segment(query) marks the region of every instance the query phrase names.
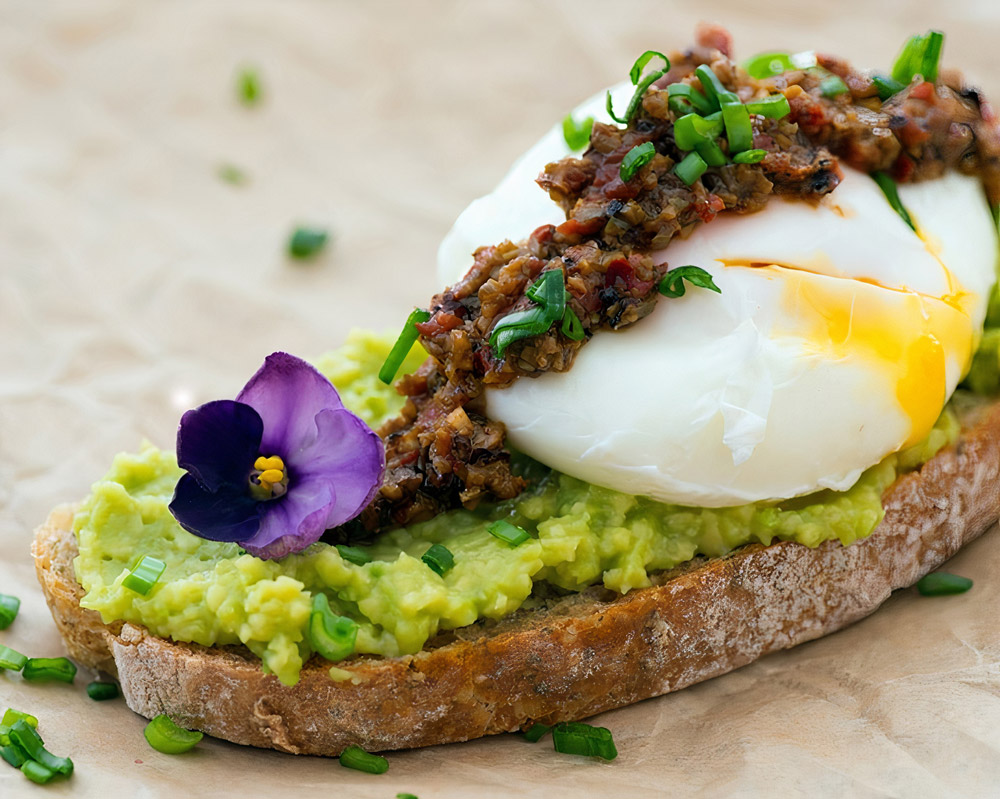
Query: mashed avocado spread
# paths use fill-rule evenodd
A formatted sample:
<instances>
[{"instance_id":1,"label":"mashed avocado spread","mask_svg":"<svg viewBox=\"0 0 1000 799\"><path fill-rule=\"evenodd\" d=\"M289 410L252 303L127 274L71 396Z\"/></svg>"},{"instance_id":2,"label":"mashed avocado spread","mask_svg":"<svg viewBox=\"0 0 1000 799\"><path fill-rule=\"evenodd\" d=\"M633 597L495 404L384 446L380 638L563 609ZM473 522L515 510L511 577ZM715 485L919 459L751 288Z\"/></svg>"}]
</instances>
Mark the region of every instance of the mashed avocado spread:
<instances>
[{"instance_id":1,"label":"mashed avocado spread","mask_svg":"<svg viewBox=\"0 0 1000 799\"><path fill-rule=\"evenodd\" d=\"M87 592L80 604L100 612L106 623L118 619L141 623L157 635L204 645L245 644L284 684L293 685L311 652L305 634L314 592L325 592L334 611L359 622L356 652L391 656L417 652L437 631L502 617L522 605L540 580L571 592L599 582L618 593L649 584L649 573L671 568L697 555L720 556L748 542L795 541L813 547L834 538L846 545L869 534L883 517L880 495L900 472L917 467L957 436L958 423L947 408L925 443L890 456L865 472L852 489L839 493L825 491L785 502L716 509L684 508L600 488L529 462L523 465L533 484L519 498L472 511L458 510L383 535L368 549L373 561L360 566L343 559L336 548L321 542L278 561L263 561L242 552L237 544L217 543L196 537L181 529L166 508L181 473L173 454L147 445L139 454L118 454L105 478L96 484L74 519L80 554L75 562L77 577ZM403 400L375 377L393 339L355 330L343 348L319 360L316 366L334 382L347 406L374 427L399 410ZM151 555L167 563L165 573L145 597L123 586L122 580L141 555ZM533 538L515 548L493 537L485 528L500 517L524 528ZM444 543L454 555L455 566L441 577L420 559L433 543ZM401 370L413 371L423 358L416 347Z\"/></svg>"}]
</instances>

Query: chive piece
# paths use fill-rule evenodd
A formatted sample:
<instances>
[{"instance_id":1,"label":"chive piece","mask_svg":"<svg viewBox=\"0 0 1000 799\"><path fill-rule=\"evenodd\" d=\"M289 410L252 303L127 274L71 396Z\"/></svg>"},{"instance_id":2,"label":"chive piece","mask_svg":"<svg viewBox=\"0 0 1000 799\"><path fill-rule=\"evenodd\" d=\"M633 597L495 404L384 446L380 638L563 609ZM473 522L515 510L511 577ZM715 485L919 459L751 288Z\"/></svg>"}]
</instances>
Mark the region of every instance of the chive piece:
<instances>
[{"instance_id":1,"label":"chive piece","mask_svg":"<svg viewBox=\"0 0 1000 799\"><path fill-rule=\"evenodd\" d=\"M589 143L594 121L594 116L588 116L581 122L577 123L573 118L572 114L568 114L562 121L562 128L564 139L571 151L578 151L586 147Z\"/></svg>"},{"instance_id":2,"label":"chive piece","mask_svg":"<svg viewBox=\"0 0 1000 799\"><path fill-rule=\"evenodd\" d=\"M711 290L721 294L721 290L714 282L710 273L699 267L691 265L686 265L669 270L661 281L658 287L659 292L665 296L673 298L683 296L687 290L683 281L686 280L694 286Z\"/></svg>"},{"instance_id":3,"label":"chive piece","mask_svg":"<svg viewBox=\"0 0 1000 799\"><path fill-rule=\"evenodd\" d=\"M307 638L313 650L328 661L337 662L346 658L354 653L359 626L354 620L335 614L330 607L328 598L323 592L314 594L307 630Z\"/></svg>"},{"instance_id":4,"label":"chive piece","mask_svg":"<svg viewBox=\"0 0 1000 799\"><path fill-rule=\"evenodd\" d=\"M416 795L409 793L396 793L396 799L420 799Z\"/></svg>"},{"instance_id":5,"label":"chive piece","mask_svg":"<svg viewBox=\"0 0 1000 799\"><path fill-rule=\"evenodd\" d=\"M703 64L696 68L695 73L702 85L705 94L713 109L720 109L723 104L727 102L740 103L739 97L733 92L725 88L721 81L709 65Z\"/></svg>"},{"instance_id":6,"label":"chive piece","mask_svg":"<svg viewBox=\"0 0 1000 799\"><path fill-rule=\"evenodd\" d=\"M107 682L95 681L89 683L86 690L90 699L97 701L104 701L117 698L120 694L119 689L117 684L113 682Z\"/></svg>"},{"instance_id":7,"label":"chive piece","mask_svg":"<svg viewBox=\"0 0 1000 799\"><path fill-rule=\"evenodd\" d=\"M38 762L32 760L28 760L21 764L20 770L26 778L37 784L46 784L52 780L55 775L55 772Z\"/></svg>"},{"instance_id":8,"label":"chive piece","mask_svg":"<svg viewBox=\"0 0 1000 799\"><path fill-rule=\"evenodd\" d=\"M440 544L434 544L424 553L421 559L425 564L440 576L442 576L454 567L454 555L447 548Z\"/></svg>"},{"instance_id":9,"label":"chive piece","mask_svg":"<svg viewBox=\"0 0 1000 799\"><path fill-rule=\"evenodd\" d=\"M237 76L237 92L239 100L246 106L253 106L259 103L262 93L261 81L258 72L249 66L241 69Z\"/></svg>"},{"instance_id":10,"label":"chive piece","mask_svg":"<svg viewBox=\"0 0 1000 799\"><path fill-rule=\"evenodd\" d=\"M893 66L891 74L893 80L905 85L910 83L917 74L921 75L925 81L933 83L937 80L938 68L944 37L942 32L931 30L926 34L913 36L908 39Z\"/></svg>"},{"instance_id":11,"label":"chive piece","mask_svg":"<svg viewBox=\"0 0 1000 799\"><path fill-rule=\"evenodd\" d=\"M669 59L663 54L657 51L647 50L637 58L630 70L629 76L633 85L637 85L642 75L642 72L648 63L654 58L658 58L664 61L667 70L669 67Z\"/></svg>"},{"instance_id":12,"label":"chive piece","mask_svg":"<svg viewBox=\"0 0 1000 799\"><path fill-rule=\"evenodd\" d=\"M722 132L724 125L720 115L717 119L708 119L695 114L688 114L678 119L674 126L674 136L676 145L682 150L689 151L695 149L698 144L711 141Z\"/></svg>"},{"instance_id":13,"label":"chive piece","mask_svg":"<svg viewBox=\"0 0 1000 799\"><path fill-rule=\"evenodd\" d=\"M618 754L611 733L608 729L578 722L561 722L552 728L553 745L555 750L562 753L599 757L609 761L615 759Z\"/></svg>"},{"instance_id":14,"label":"chive piece","mask_svg":"<svg viewBox=\"0 0 1000 799\"><path fill-rule=\"evenodd\" d=\"M751 149L735 154L732 159L734 163L743 164L753 164L758 163L766 157L767 151L763 149Z\"/></svg>"},{"instance_id":15,"label":"chive piece","mask_svg":"<svg viewBox=\"0 0 1000 799\"><path fill-rule=\"evenodd\" d=\"M389 353L378 374L379 380L388 385L392 383L401 365L419 336L419 332L415 326L420 323L427 322L432 316L426 311L415 308L408 317L404 325L403 329Z\"/></svg>"},{"instance_id":16,"label":"chive piece","mask_svg":"<svg viewBox=\"0 0 1000 799\"><path fill-rule=\"evenodd\" d=\"M745 106L750 113L766 117L767 118L780 119L789 114L791 110L787 98L781 94L774 94L764 98L746 103Z\"/></svg>"},{"instance_id":17,"label":"chive piece","mask_svg":"<svg viewBox=\"0 0 1000 799\"><path fill-rule=\"evenodd\" d=\"M129 573L122 581L122 586L142 595L147 595L154 585L160 578L165 570L166 566L165 562L148 555L143 555L138 560Z\"/></svg>"},{"instance_id":18,"label":"chive piece","mask_svg":"<svg viewBox=\"0 0 1000 799\"><path fill-rule=\"evenodd\" d=\"M38 719L32 715L12 708L8 708L0 721L1 724L9 728L13 726L18 720L22 720L30 726L37 729L38 723Z\"/></svg>"},{"instance_id":19,"label":"chive piece","mask_svg":"<svg viewBox=\"0 0 1000 799\"><path fill-rule=\"evenodd\" d=\"M822 95L827 98L832 98L843 94L849 92L849 89L845 82L837 75L832 75L821 80L819 87Z\"/></svg>"},{"instance_id":20,"label":"chive piece","mask_svg":"<svg viewBox=\"0 0 1000 799\"><path fill-rule=\"evenodd\" d=\"M487 527L487 531L496 538L506 543L512 547L516 547L530 539L531 537L524 529L509 522L501 519L494 522Z\"/></svg>"},{"instance_id":21,"label":"chive piece","mask_svg":"<svg viewBox=\"0 0 1000 799\"><path fill-rule=\"evenodd\" d=\"M340 756L340 764L345 767L373 774L381 774L386 772L389 767L388 761L383 757L369 753L358 746L348 746Z\"/></svg>"},{"instance_id":22,"label":"chive piece","mask_svg":"<svg viewBox=\"0 0 1000 799\"><path fill-rule=\"evenodd\" d=\"M0 645L0 669L6 669L16 671L20 671L28 660L27 656L24 655L11 648Z\"/></svg>"},{"instance_id":23,"label":"chive piece","mask_svg":"<svg viewBox=\"0 0 1000 799\"><path fill-rule=\"evenodd\" d=\"M728 160L725 154L715 141L707 141L697 145L695 151L705 162L710 167L718 167L727 164Z\"/></svg>"},{"instance_id":24,"label":"chive piece","mask_svg":"<svg viewBox=\"0 0 1000 799\"><path fill-rule=\"evenodd\" d=\"M372 558L365 549L361 547L338 544L336 548L338 552L343 559L356 565L364 565L371 562Z\"/></svg>"},{"instance_id":25,"label":"chive piece","mask_svg":"<svg viewBox=\"0 0 1000 799\"><path fill-rule=\"evenodd\" d=\"M235 185L245 185L248 181L248 176L246 172L236 165L226 163L219 166L217 172L218 177L225 182Z\"/></svg>"},{"instance_id":26,"label":"chive piece","mask_svg":"<svg viewBox=\"0 0 1000 799\"><path fill-rule=\"evenodd\" d=\"M566 292L564 275L561 269L545 270L524 294L539 305L536 307L508 314L495 325L488 341L498 357L504 357L507 348L516 341L543 334L555 323L563 319L565 311Z\"/></svg>"},{"instance_id":27,"label":"chive piece","mask_svg":"<svg viewBox=\"0 0 1000 799\"><path fill-rule=\"evenodd\" d=\"M751 77L760 80L775 76L796 68L787 52L767 52L756 55L744 62L743 67Z\"/></svg>"},{"instance_id":28,"label":"chive piece","mask_svg":"<svg viewBox=\"0 0 1000 799\"><path fill-rule=\"evenodd\" d=\"M674 173L687 185L691 185L700 178L703 173L707 170L708 166L706 162L699 154L693 152L688 154L685 158L674 167Z\"/></svg>"},{"instance_id":29,"label":"chive piece","mask_svg":"<svg viewBox=\"0 0 1000 799\"><path fill-rule=\"evenodd\" d=\"M0 629L5 629L9 627L16 618L20 605L20 599L11 595L0 594Z\"/></svg>"},{"instance_id":30,"label":"chive piece","mask_svg":"<svg viewBox=\"0 0 1000 799\"><path fill-rule=\"evenodd\" d=\"M57 658L29 658L22 669L22 675L25 680L38 682L47 681L57 681L72 683L77 670L76 666L64 656Z\"/></svg>"},{"instance_id":31,"label":"chive piece","mask_svg":"<svg viewBox=\"0 0 1000 799\"><path fill-rule=\"evenodd\" d=\"M523 733L525 739L529 742L534 743L538 741L552 728L551 725L547 725L539 723L535 723Z\"/></svg>"},{"instance_id":32,"label":"chive piece","mask_svg":"<svg viewBox=\"0 0 1000 799\"><path fill-rule=\"evenodd\" d=\"M697 112L703 115L713 113L713 106L704 93L685 83L674 83L667 86L668 96L671 98L678 98L686 100L694 109Z\"/></svg>"},{"instance_id":33,"label":"chive piece","mask_svg":"<svg viewBox=\"0 0 1000 799\"><path fill-rule=\"evenodd\" d=\"M628 182L640 169L651 161L656 154L655 147L652 142L645 142L630 149L624 157L620 165L620 177L623 182Z\"/></svg>"},{"instance_id":34,"label":"chive piece","mask_svg":"<svg viewBox=\"0 0 1000 799\"><path fill-rule=\"evenodd\" d=\"M878 92L878 96L883 102L905 88L905 85L885 75L876 74L872 76L872 81Z\"/></svg>"},{"instance_id":35,"label":"chive piece","mask_svg":"<svg viewBox=\"0 0 1000 799\"><path fill-rule=\"evenodd\" d=\"M325 248L329 238L329 233L325 229L300 226L295 229L289 239L287 247L288 255L295 259L303 260L315 257Z\"/></svg>"},{"instance_id":36,"label":"chive piece","mask_svg":"<svg viewBox=\"0 0 1000 799\"><path fill-rule=\"evenodd\" d=\"M890 205L910 228L916 231L916 228L907 210L903 205L899 197L897 187L895 182L886 172L875 172L870 175L883 191Z\"/></svg>"},{"instance_id":37,"label":"chive piece","mask_svg":"<svg viewBox=\"0 0 1000 799\"><path fill-rule=\"evenodd\" d=\"M580 319L570 307L566 307L561 327L561 331L564 336L569 339L575 341L583 340L585 333Z\"/></svg>"},{"instance_id":38,"label":"chive piece","mask_svg":"<svg viewBox=\"0 0 1000 799\"><path fill-rule=\"evenodd\" d=\"M73 770L73 761L67 757L59 757L54 755L46 749L40 736L32 727L23 720L18 720L11 728L10 736L11 742L20 746L31 759L40 763L47 768L60 774L69 775Z\"/></svg>"},{"instance_id":39,"label":"chive piece","mask_svg":"<svg viewBox=\"0 0 1000 799\"><path fill-rule=\"evenodd\" d=\"M917 590L923 596L937 596L957 594L966 592L972 587L973 583L971 579L945 572L933 572L926 575L916 583Z\"/></svg>"},{"instance_id":40,"label":"chive piece","mask_svg":"<svg viewBox=\"0 0 1000 799\"><path fill-rule=\"evenodd\" d=\"M144 736L151 747L160 752L168 754L178 754L186 752L193 748L204 736L200 731L189 731L178 726L165 714L160 714L150 721L144 729Z\"/></svg>"},{"instance_id":41,"label":"chive piece","mask_svg":"<svg viewBox=\"0 0 1000 799\"><path fill-rule=\"evenodd\" d=\"M619 117L613 112L611 92L607 91L606 104L606 110L613 120L622 124L627 124L637 110L644 94L651 84L664 75L670 68L669 59L661 53L649 50L643 53L633 65L630 71L630 79L636 89L627 107L624 117ZM640 81L642 71L648 63L654 57L662 59L665 65L663 69L652 72Z\"/></svg>"},{"instance_id":42,"label":"chive piece","mask_svg":"<svg viewBox=\"0 0 1000 799\"><path fill-rule=\"evenodd\" d=\"M753 134L749 112L744 104L737 102L727 102L722 104L722 114L731 155L752 148L753 142Z\"/></svg>"},{"instance_id":43,"label":"chive piece","mask_svg":"<svg viewBox=\"0 0 1000 799\"><path fill-rule=\"evenodd\" d=\"M9 743L0 747L0 756L9 764L15 768L20 768L24 763L30 759L21 747L14 744Z\"/></svg>"},{"instance_id":44,"label":"chive piece","mask_svg":"<svg viewBox=\"0 0 1000 799\"><path fill-rule=\"evenodd\" d=\"M927 33L927 43L924 49L920 65L920 74L923 75L925 81L932 83L937 81L940 57L943 47L944 33L932 30Z\"/></svg>"}]
</instances>

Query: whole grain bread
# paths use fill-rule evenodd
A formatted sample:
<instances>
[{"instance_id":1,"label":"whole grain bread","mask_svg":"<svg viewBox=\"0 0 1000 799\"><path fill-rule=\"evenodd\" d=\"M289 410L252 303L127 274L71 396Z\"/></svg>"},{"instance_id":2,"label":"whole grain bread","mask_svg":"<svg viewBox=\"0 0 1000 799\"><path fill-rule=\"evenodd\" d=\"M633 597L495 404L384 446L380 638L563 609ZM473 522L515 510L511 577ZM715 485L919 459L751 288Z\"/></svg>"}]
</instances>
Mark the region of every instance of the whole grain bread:
<instances>
[{"instance_id":1,"label":"whole grain bread","mask_svg":"<svg viewBox=\"0 0 1000 799\"><path fill-rule=\"evenodd\" d=\"M498 623L482 623L440 635L418 654L393 658L360 656L338 664L352 677L334 682L327 662L314 656L292 689L262 671L259 660L241 647L210 648L165 640L132 623L104 625L97 613L79 607L83 590L74 577L75 540L70 505L57 508L37 531L33 549L38 577L71 658L118 676L128 707L147 718L166 712L180 724L233 742L299 754L336 755L351 744L373 751L431 745L515 730L528 723L576 720L678 689L738 668L768 653L828 634L872 613L896 589L914 584L1000 518L1000 403L965 408L960 439L916 471L900 478L884 493L885 518L871 536L846 548L833 541L813 549L793 543L746 546L723 558L700 559L653 577L654 585L620 596L597 587L569 597L537 601Z\"/></svg>"}]
</instances>

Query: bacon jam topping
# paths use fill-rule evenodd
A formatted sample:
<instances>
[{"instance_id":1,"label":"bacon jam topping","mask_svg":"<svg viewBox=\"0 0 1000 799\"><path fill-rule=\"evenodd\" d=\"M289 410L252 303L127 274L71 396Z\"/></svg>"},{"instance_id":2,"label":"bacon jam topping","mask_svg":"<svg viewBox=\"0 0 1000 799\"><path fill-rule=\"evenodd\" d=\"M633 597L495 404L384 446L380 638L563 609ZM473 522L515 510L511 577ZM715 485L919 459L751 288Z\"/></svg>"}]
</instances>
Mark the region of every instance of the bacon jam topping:
<instances>
[{"instance_id":1,"label":"bacon jam topping","mask_svg":"<svg viewBox=\"0 0 1000 799\"><path fill-rule=\"evenodd\" d=\"M717 26L701 26L695 48L670 55L668 67L640 82L642 68L658 53L644 53L631 72L638 91L625 127L595 123L586 153L547 165L536 182L566 211L565 223L540 227L519 243L506 242L477 249L471 268L459 282L432 298L427 320L415 326L430 357L416 373L399 379L396 389L408 398L401 414L378 431L386 444L387 468L384 484L353 529L333 531L332 539L341 540L432 517L449 508L516 496L526 485L512 470L503 425L484 416L483 389L504 387L521 377L569 369L580 347L598 330L621 330L652 312L667 264L654 264L649 254L726 212L746 214L761 210L774 194L815 202L836 188L842 177L839 161L866 172L886 172L899 182L935 178L951 168L981 176L991 205L1000 204L1000 133L994 113L978 90L966 87L957 72L942 72L926 81L921 74L903 76L909 83L859 72L841 59L820 55L797 65L781 54L778 69L751 73L730 61L730 35ZM542 282L566 287L563 324L503 338L505 346L497 346L496 328L509 316L539 308L533 289L542 274L557 269L562 277ZM691 111L702 112L713 99L719 112L733 111L677 122ZM706 146L691 154L678 146L704 134ZM903 53L919 64L921 53Z\"/></svg>"}]
</instances>

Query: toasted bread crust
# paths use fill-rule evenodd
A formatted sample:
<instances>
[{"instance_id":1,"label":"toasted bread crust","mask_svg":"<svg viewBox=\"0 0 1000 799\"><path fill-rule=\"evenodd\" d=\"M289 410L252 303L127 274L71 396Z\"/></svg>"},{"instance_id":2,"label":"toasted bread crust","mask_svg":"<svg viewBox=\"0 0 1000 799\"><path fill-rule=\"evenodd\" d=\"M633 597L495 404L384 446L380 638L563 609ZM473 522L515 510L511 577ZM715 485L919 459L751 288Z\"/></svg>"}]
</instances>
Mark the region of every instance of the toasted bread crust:
<instances>
[{"instance_id":1,"label":"toasted bread crust","mask_svg":"<svg viewBox=\"0 0 1000 799\"><path fill-rule=\"evenodd\" d=\"M574 720L678 689L745 665L765 654L828 634L870 614L896 589L908 586L952 556L1000 517L1000 407L999 403L966 415L960 440L915 472L901 477L883 495L886 516L873 535L846 548L833 541L812 549L793 543L748 545L723 558L697 560L654 578L655 585L619 596L595 587L542 609L520 611L497 625L476 625L440 637L417 655L389 658L362 656L337 664L356 676L336 683L328 675L329 664L314 657L293 689L261 671L259 660L240 647L210 648L164 640L131 623L103 625L98 614L78 606L83 591L75 579L71 561L76 553L71 507L58 507L36 534L33 549L38 576L70 656L78 661L118 675L129 708L148 718L166 712L181 724L233 742L301 754L336 755L351 744L373 751L432 745L514 730L528 722Z\"/></svg>"}]
</instances>

